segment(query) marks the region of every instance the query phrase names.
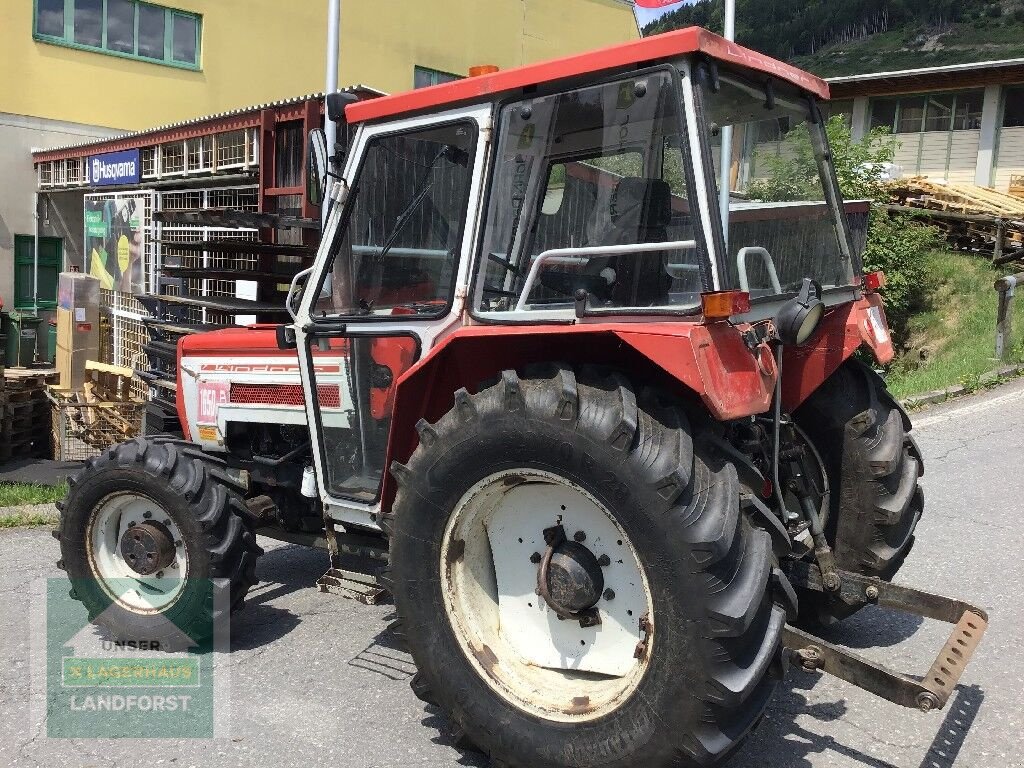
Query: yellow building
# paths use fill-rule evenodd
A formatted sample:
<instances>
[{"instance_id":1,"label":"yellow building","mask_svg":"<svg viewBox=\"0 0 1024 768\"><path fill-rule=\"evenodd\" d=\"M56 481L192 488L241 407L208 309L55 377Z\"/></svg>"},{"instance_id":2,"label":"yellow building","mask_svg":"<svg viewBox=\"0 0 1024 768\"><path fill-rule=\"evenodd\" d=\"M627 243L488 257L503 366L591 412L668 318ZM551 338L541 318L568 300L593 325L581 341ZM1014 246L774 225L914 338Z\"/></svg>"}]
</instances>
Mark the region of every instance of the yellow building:
<instances>
[{"instance_id":1,"label":"yellow building","mask_svg":"<svg viewBox=\"0 0 1024 768\"><path fill-rule=\"evenodd\" d=\"M13 266L35 258L35 210L32 196L37 184L30 150L79 143L324 90L328 0L165 0L1 0L0 5L0 195L0 297L8 307L25 305L26 285L13 286ZM390 93L465 75L473 64L493 64L506 68L629 40L639 36L631 0L342 0L339 78L341 85L360 83ZM39 245L45 264L61 263L65 244L41 238Z\"/></svg>"},{"instance_id":2,"label":"yellow building","mask_svg":"<svg viewBox=\"0 0 1024 768\"><path fill-rule=\"evenodd\" d=\"M168 0L167 7L127 0L3 0L0 11L0 112L91 125L134 130L322 90L325 77L327 0ZM390 93L414 88L417 66L422 78L465 75L471 65L485 63L509 67L623 41L639 36L631 4L620 0L342 0L340 83L362 83Z\"/></svg>"}]
</instances>

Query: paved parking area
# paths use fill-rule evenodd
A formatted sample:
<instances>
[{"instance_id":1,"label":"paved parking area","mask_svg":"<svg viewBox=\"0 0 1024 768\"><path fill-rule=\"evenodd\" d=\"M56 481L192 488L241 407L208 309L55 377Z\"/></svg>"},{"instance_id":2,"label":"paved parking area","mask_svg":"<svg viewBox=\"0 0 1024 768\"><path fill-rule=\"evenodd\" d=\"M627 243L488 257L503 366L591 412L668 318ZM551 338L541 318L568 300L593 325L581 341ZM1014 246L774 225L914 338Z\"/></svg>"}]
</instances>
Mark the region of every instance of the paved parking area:
<instances>
[{"instance_id":1,"label":"paved parking area","mask_svg":"<svg viewBox=\"0 0 1024 768\"><path fill-rule=\"evenodd\" d=\"M60 740L43 738L43 724L32 719L28 679L31 582L52 572L58 546L45 530L15 530L0 533L0 766L328 766L340 768L383 768L393 766L484 766L485 759L455 750L446 718L414 698L407 683L413 671L409 656L395 649L387 628L393 612L389 606L369 607L318 591L313 584L326 568L325 554L264 541L269 553L259 562L260 583L233 624L231 738L182 742L154 740ZM836 680L794 671L780 688L762 725L729 765L738 768L1024 768L1024 723L1019 697L1024 686L1024 600L1024 542L1019 489L1024 470L1024 381L919 414L917 436L926 457L926 510L915 549L899 577L904 583L972 600L990 610L992 625L957 693L944 712L928 714L897 708ZM907 672L924 674L948 634L949 626L867 609L831 632L830 638Z\"/></svg>"}]
</instances>

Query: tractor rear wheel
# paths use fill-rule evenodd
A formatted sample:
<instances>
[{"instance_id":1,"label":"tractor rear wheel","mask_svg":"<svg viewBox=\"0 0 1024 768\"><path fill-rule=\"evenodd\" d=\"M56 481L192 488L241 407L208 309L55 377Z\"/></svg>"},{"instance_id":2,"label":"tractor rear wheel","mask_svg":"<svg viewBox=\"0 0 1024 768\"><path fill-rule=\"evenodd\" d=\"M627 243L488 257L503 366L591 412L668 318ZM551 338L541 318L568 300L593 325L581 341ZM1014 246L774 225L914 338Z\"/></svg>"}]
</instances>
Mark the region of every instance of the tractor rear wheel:
<instances>
[{"instance_id":1,"label":"tractor rear wheel","mask_svg":"<svg viewBox=\"0 0 1024 768\"><path fill-rule=\"evenodd\" d=\"M91 620L109 630L117 640L159 642L163 648L210 638L218 619L241 605L246 592L256 582L255 563L262 551L256 542L239 489L226 472L223 463L187 441L162 437L137 439L114 447L87 463L85 468L69 481L69 489L54 536L60 541L62 560L57 564L69 574L73 595L86 606ZM223 599L215 599L216 580L225 580L228 590Z\"/></svg>"},{"instance_id":2,"label":"tractor rear wheel","mask_svg":"<svg viewBox=\"0 0 1024 768\"><path fill-rule=\"evenodd\" d=\"M400 490L382 525L390 538L390 581L404 636L419 669L412 686L419 697L442 708L455 722L462 737L491 756L493 765L527 768L715 765L732 752L761 717L778 678L782 630L786 616L768 534L752 526L742 512L737 471L689 422L683 409L648 392L639 395L621 374L576 373L568 366L552 366L521 379L511 370L477 394L457 391L453 409L434 424L419 422L420 443L407 465L392 465Z\"/></svg>"},{"instance_id":3,"label":"tractor rear wheel","mask_svg":"<svg viewBox=\"0 0 1024 768\"><path fill-rule=\"evenodd\" d=\"M889 393L883 380L870 368L856 360L847 361L793 414L797 423L806 432L822 456L832 489L825 533L841 569L891 581L913 547L915 530L924 508L924 495L919 480L924 471L921 453L910 434L911 420ZM862 604L851 605L818 593L804 592L800 597L801 615L827 623L853 614Z\"/></svg>"}]
</instances>

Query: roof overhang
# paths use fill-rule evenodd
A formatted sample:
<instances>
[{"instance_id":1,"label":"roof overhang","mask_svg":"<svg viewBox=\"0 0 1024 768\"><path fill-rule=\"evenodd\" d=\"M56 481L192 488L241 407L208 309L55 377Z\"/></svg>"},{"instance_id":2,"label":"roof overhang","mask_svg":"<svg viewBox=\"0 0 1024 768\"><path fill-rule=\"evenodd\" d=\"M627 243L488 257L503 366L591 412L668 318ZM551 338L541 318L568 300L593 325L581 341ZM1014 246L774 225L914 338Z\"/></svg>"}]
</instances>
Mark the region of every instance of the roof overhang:
<instances>
[{"instance_id":1,"label":"roof overhang","mask_svg":"<svg viewBox=\"0 0 1024 768\"><path fill-rule=\"evenodd\" d=\"M824 80L792 66L739 45L701 28L691 27L620 44L581 54L460 80L350 105L346 110L347 121L356 123L427 111L435 111L465 103L494 100L500 96L517 92L532 86L640 65L667 61L689 54L702 54L720 61L787 81L823 99L829 99L829 86Z\"/></svg>"},{"instance_id":2,"label":"roof overhang","mask_svg":"<svg viewBox=\"0 0 1024 768\"><path fill-rule=\"evenodd\" d=\"M135 132L127 133L116 137L45 149L32 148L33 163L77 158L110 152L122 151L203 136L221 132L257 127L261 122L261 114L266 110L274 110L277 122L301 118L305 104L310 101L321 101L320 109L322 114L324 93L317 93L269 103L257 105ZM361 99L379 98L384 92L362 85L354 85L341 90L354 93Z\"/></svg>"},{"instance_id":3,"label":"roof overhang","mask_svg":"<svg viewBox=\"0 0 1024 768\"><path fill-rule=\"evenodd\" d=\"M880 96L955 90L988 86L1024 83L1024 59L1014 59L980 62L887 72L829 78L827 82L830 86L833 99L842 99L866 96Z\"/></svg>"}]
</instances>

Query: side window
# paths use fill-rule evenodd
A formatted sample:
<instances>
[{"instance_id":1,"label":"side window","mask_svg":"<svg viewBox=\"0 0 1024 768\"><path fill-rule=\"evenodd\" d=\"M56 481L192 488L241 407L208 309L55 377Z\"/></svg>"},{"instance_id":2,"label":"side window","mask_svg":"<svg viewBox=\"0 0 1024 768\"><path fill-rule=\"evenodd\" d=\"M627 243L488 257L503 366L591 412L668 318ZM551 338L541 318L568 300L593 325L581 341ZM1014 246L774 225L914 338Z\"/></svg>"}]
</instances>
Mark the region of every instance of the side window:
<instances>
[{"instance_id":1,"label":"side window","mask_svg":"<svg viewBox=\"0 0 1024 768\"><path fill-rule=\"evenodd\" d=\"M414 314L432 316L445 313L452 298L470 186L476 135L474 124L458 123L370 139L350 191L343 228L333 250L333 263L316 307L316 315L365 315Z\"/></svg>"}]
</instances>

